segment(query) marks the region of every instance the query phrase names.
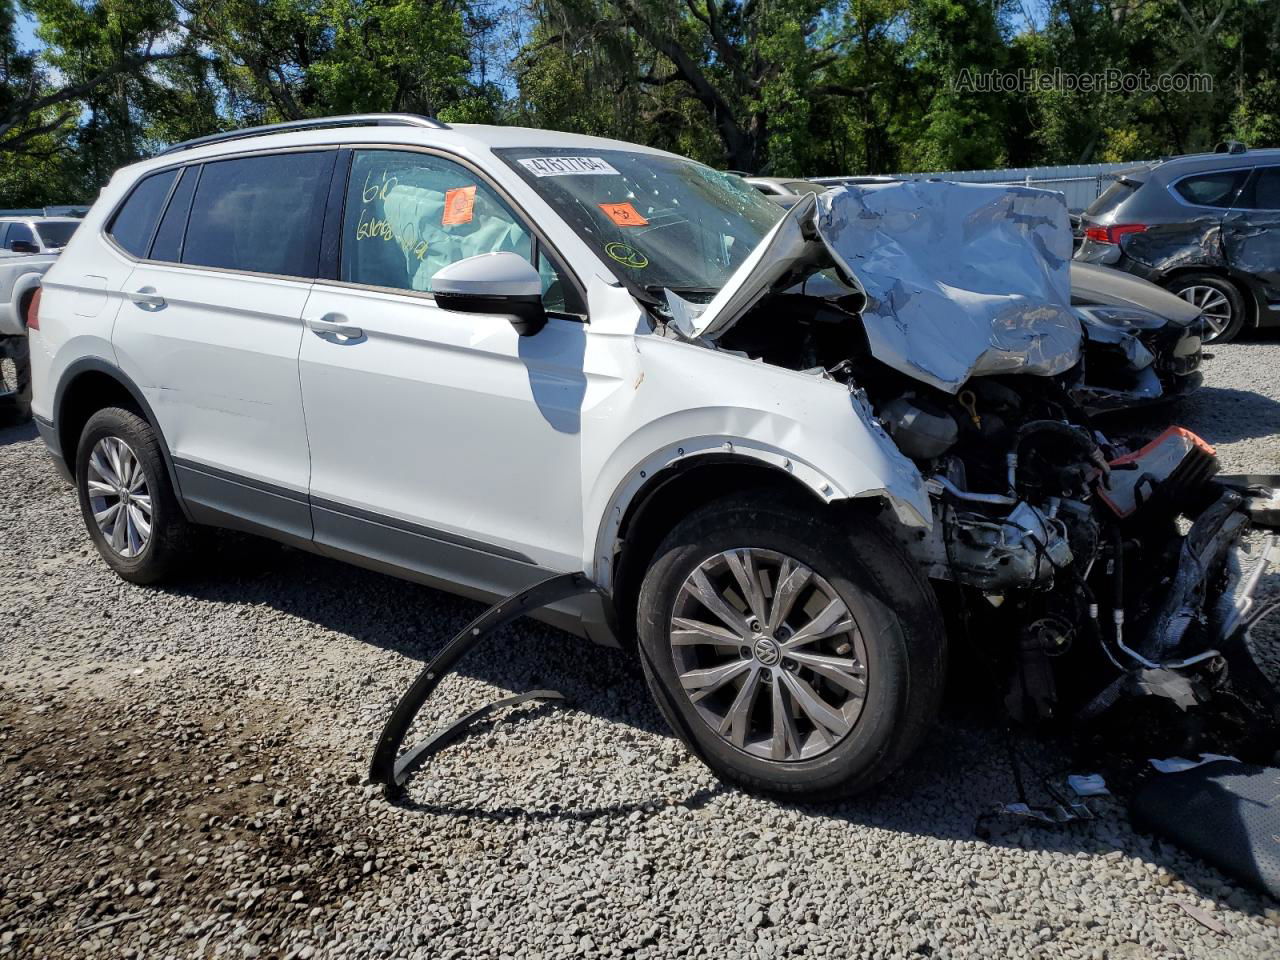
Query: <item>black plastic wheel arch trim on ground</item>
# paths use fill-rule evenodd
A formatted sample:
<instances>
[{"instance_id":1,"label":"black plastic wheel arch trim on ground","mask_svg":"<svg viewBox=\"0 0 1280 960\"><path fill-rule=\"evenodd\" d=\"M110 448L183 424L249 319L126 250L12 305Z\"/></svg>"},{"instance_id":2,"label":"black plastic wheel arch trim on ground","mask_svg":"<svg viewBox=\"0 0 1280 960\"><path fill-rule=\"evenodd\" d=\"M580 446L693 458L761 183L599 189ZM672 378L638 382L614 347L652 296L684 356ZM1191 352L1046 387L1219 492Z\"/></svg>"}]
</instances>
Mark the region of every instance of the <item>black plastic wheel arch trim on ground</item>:
<instances>
[{"instance_id":1,"label":"black plastic wheel arch trim on ground","mask_svg":"<svg viewBox=\"0 0 1280 960\"><path fill-rule=\"evenodd\" d=\"M462 658L495 631L532 611L582 594L599 592L598 588L582 571L554 576L507 597L488 609L452 638L438 654L429 661L400 699L385 723L370 763L369 783L382 785L384 796L393 800L400 797L409 775L431 756L458 737L466 727L502 708L533 700L564 700L563 694L550 690L537 690L500 699L465 715L401 754L401 747L418 713L442 680Z\"/></svg>"}]
</instances>

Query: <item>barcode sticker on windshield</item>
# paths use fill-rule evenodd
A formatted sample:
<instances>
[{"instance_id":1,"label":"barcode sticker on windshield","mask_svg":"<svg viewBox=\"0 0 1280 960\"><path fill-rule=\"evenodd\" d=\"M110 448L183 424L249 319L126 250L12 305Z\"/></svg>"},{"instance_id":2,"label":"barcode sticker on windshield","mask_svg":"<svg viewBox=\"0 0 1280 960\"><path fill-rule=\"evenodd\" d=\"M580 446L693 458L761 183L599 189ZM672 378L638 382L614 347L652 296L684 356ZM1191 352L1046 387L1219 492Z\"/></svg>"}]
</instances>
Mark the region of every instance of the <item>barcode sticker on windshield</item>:
<instances>
[{"instance_id":1,"label":"barcode sticker on windshield","mask_svg":"<svg viewBox=\"0 0 1280 960\"><path fill-rule=\"evenodd\" d=\"M520 159L518 162L537 177L576 175L620 175L618 171L600 157L584 156L560 156L556 157L539 157Z\"/></svg>"}]
</instances>

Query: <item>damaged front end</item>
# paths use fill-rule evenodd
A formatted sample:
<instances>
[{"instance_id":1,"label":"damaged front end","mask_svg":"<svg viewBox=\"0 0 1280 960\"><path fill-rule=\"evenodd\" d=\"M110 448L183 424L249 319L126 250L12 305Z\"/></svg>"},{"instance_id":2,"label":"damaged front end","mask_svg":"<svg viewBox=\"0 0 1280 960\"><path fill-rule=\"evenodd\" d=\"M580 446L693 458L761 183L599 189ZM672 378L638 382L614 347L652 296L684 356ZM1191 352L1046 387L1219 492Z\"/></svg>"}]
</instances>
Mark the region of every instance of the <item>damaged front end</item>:
<instances>
[{"instance_id":1,"label":"damaged front end","mask_svg":"<svg viewBox=\"0 0 1280 960\"><path fill-rule=\"evenodd\" d=\"M1069 388L1074 399L1090 413L1101 413L1183 398L1201 386L1202 343L1207 329L1199 308L1147 281L1111 268L1075 261L1070 269L1072 303L1083 327L1084 343L1080 366L1069 375Z\"/></svg>"},{"instance_id":2,"label":"damaged front end","mask_svg":"<svg viewBox=\"0 0 1280 960\"><path fill-rule=\"evenodd\" d=\"M1007 708L1020 719L1095 716L1126 694L1155 694L1186 708L1206 701L1230 676L1257 677L1240 638L1261 571L1280 554L1274 533L1246 578L1241 541L1251 526L1275 526L1275 511L1257 506L1274 502L1280 478L1222 479L1212 448L1188 431L1173 427L1152 440L1105 436L1089 418L1123 390L1100 384L1081 390L1089 360L1113 351L1129 371L1145 371L1151 400L1165 392L1163 375L1188 377L1199 363L1199 340L1177 325L1175 344L1151 343L1114 318L1077 312L1071 304L1070 233L1060 196L1028 188L912 181L838 190L796 204L713 299L700 305L667 292L667 334L844 383L867 403L897 448L916 465L928 495L933 521L927 528L897 528L900 541L945 594L956 597L972 639L1004 677ZM1180 373L1163 367L1182 341L1192 342Z\"/></svg>"}]
</instances>

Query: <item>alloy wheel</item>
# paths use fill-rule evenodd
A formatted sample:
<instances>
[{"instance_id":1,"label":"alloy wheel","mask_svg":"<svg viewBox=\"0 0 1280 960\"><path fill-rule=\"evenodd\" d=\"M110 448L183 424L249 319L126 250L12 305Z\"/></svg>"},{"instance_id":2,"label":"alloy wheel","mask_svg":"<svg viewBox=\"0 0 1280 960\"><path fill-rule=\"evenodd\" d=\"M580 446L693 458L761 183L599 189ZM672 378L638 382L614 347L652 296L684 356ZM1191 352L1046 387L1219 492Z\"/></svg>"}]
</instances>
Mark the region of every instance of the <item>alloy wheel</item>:
<instances>
[{"instance_id":1,"label":"alloy wheel","mask_svg":"<svg viewBox=\"0 0 1280 960\"><path fill-rule=\"evenodd\" d=\"M137 557L146 547L152 532L152 499L146 476L138 457L126 442L117 437L105 436L95 444L87 465L87 491L93 516L100 532L113 551L126 558Z\"/></svg>"},{"instance_id":2,"label":"alloy wheel","mask_svg":"<svg viewBox=\"0 0 1280 960\"><path fill-rule=\"evenodd\" d=\"M669 634L674 666L683 690L704 722L729 744L751 755L773 761L809 760L829 751L851 734L863 709L869 680L864 639L846 604L827 581L805 565L776 551L740 547L705 559L684 581L672 611Z\"/></svg>"},{"instance_id":3,"label":"alloy wheel","mask_svg":"<svg viewBox=\"0 0 1280 960\"><path fill-rule=\"evenodd\" d=\"M1215 287L1207 285L1192 285L1182 289L1178 294L1185 300L1199 308L1210 330L1210 335L1204 339L1209 342L1222 335L1233 319L1232 305L1226 295Z\"/></svg>"}]
</instances>

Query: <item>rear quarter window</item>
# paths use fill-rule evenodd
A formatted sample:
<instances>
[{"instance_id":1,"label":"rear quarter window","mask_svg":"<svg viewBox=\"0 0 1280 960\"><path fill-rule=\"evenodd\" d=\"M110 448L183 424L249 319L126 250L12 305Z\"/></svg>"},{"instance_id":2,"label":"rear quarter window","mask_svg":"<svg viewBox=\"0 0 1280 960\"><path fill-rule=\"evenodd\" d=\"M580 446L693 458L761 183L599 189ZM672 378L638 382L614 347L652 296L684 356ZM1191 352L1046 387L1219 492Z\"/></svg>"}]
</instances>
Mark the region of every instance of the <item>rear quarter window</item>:
<instances>
[{"instance_id":1,"label":"rear quarter window","mask_svg":"<svg viewBox=\"0 0 1280 960\"><path fill-rule=\"evenodd\" d=\"M145 257L170 188L177 174L176 170L166 170L146 177L137 184L114 216L108 229L108 233L118 245L135 257L141 258Z\"/></svg>"},{"instance_id":2,"label":"rear quarter window","mask_svg":"<svg viewBox=\"0 0 1280 960\"><path fill-rule=\"evenodd\" d=\"M180 262L182 245L196 182L199 176L199 167L189 167L183 171L179 182L173 191L151 247L150 259L168 262Z\"/></svg>"},{"instance_id":3,"label":"rear quarter window","mask_svg":"<svg viewBox=\"0 0 1280 960\"><path fill-rule=\"evenodd\" d=\"M1243 182L1247 171L1217 171L1190 175L1174 183L1174 191L1187 202L1196 206L1229 207Z\"/></svg>"}]
</instances>

